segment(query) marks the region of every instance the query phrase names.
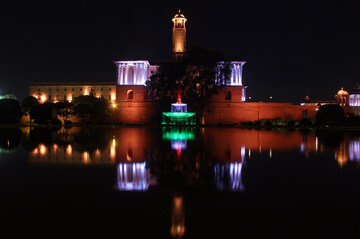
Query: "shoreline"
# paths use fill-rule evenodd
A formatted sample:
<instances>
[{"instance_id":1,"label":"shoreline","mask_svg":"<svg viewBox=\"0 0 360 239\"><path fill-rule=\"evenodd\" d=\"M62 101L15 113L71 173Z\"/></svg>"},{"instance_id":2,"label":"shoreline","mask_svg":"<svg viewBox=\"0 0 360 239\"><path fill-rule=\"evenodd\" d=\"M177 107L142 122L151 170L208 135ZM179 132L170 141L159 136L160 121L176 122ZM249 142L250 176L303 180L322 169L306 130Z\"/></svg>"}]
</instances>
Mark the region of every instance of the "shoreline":
<instances>
[{"instance_id":1,"label":"shoreline","mask_svg":"<svg viewBox=\"0 0 360 239\"><path fill-rule=\"evenodd\" d=\"M341 130L345 131L352 130L360 130L360 126L346 126L342 125L334 126L318 126L314 125L310 126L264 126L266 125L258 126L248 126L229 124L216 124L194 125L173 125L151 124L122 124L115 123L113 124L74 124L66 126L62 125L56 126L58 125L30 125L8 124L0 124L0 129L9 128L29 128L27 127L36 128L49 128L53 129L60 128L85 127L90 128L97 127L101 128L102 127L132 127L167 128L232 128L254 130L280 130L278 129L285 130Z\"/></svg>"}]
</instances>

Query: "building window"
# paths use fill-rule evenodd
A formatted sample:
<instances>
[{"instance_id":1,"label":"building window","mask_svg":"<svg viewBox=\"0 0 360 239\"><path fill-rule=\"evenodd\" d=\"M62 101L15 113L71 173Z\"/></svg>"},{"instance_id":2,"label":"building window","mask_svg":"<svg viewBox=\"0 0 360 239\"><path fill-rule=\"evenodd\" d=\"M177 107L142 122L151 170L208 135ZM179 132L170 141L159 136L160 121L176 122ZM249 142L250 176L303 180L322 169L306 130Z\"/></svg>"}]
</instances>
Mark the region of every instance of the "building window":
<instances>
[{"instance_id":1,"label":"building window","mask_svg":"<svg viewBox=\"0 0 360 239\"><path fill-rule=\"evenodd\" d=\"M225 95L225 100L231 100L231 91L227 91Z\"/></svg>"},{"instance_id":2,"label":"building window","mask_svg":"<svg viewBox=\"0 0 360 239\"><path fill-rule=\"evenodd\" d=\"M49 101L51 101L52 96L50 94L49 97Z\"/></svg>"},{"instance_id":3,"label":"building window","mask_svg":"<svg viewBox=\"0 0 360 239\"><path fill-rule=\"evenodd\" d=\"M66 87L64 90L65 91L67 91Z\"/></svg>"},{"instance_id":4,"label":"building window","mask_svg":"<svg viewBox=\"0 0 360 239\"><path fill-rule=\"evenodd\" d=\"M101 91L103 91L103 88L101 88Z\"/></svg>"},{"instance_id":5,"label":"building window","mask_svg":"<svg viewBox=\"0 0 360 239\"><path fill-rule=\"evenodd\" d=\"M72 88L72 91L74 91L74 88Z\"/></svg>"},{"instance_id":6,"label":"building window","mask_svg":"<svg viewBox=\"0 0 360 239\"><path fill-rule=\"evenodd\" d=\"M82 88L80 88L80 91L82 91Z\"/></svg>"},{"instance_id":7,"label":"building window","mask_svg":"<svg viewBox=\"0 0 360 239\"><path fill-rule=\"evenodd\" d=\"M40 92L40 88L38 88L38 92Z\"/></svg>"},{"instance_id":8,"label":"building window","mask_svg":"<svg viewBox=\"0 0 360 239\"><path fill-rule=\"evenodd\" d=\"M56 89L56 91L59 91L59 89Z\"/></svg>"},{"instance_id":9,"label":"building window","mask_svg":"<svg viewBox=\"0 0 360 239\"><path fill-rule=\"evenodd\" d=\"M51 91L51 89L48 90Z\"/></svg>"},{"instance_id":10,"label":"building window","mask_svg":"<svg viewBox=\"0 0 360 239\"><path fill-rule=\"evenodd\" d=\"M127 99L129 100L133 100L133 91L132 90L128 90L127 93Z\"/></svg>"}]
</instances>

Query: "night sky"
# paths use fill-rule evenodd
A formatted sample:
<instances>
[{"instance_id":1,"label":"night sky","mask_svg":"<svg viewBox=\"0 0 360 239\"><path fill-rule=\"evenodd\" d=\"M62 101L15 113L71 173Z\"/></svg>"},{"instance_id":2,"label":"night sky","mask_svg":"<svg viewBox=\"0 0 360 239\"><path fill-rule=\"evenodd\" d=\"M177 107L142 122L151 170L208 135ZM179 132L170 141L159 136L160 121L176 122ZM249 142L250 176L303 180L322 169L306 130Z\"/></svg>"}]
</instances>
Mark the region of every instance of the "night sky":
<instances>
[{"instance_id":1,"label":"night sky","mask_svg":"<svg viewBox=\"0 0 360 239\"><path fill-rule=\"evenodd\" d=\"M211 1L194 0L112 1L108 0L90 1L83 0L43 1L32 1L2 0L0 4L0 94L14 93L20 101L27 96L29 82L34 81L48 82L89 81L116 81L116 69L113 60L165 60L171 57L172 19L180 7L187 20L187 48L198 46L217 51L246 62L243 75L243 84L248 86L247 93L253 100L266 101L272 96L272 101L283 101L298 102L308 95L312 100L333 100L337 91L342 87L351 92L354 86L360 82L360 4L331 1L325 4L303 1L243 1L233 0Z\"/></svg>"}]
</instances>

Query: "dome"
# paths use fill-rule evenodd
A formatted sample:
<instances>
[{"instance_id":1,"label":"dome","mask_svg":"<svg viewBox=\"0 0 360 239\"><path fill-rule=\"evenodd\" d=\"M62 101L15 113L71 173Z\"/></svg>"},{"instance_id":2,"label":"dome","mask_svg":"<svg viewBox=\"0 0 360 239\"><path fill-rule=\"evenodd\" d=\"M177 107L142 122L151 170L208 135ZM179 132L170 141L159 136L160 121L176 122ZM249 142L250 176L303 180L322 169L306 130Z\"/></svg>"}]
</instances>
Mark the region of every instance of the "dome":
<instances>
[{"instance_id":1,"label":"dome","mask_svg":"<svg viewBox=\"0 0 360 239\"><path fill-rule=\"evenodd\" d=\"M337 92L337 96L348 96L348 92L342 88L340 88L342 89Z\"/></svg>"},{"instance_id":2,"label":"dome","mask_svg":"<svg viewBox=\"0 0 360 239\"><path fill-rule=\"evenodd\" d=\"M186 17L182 14L179 13L175 15L174 18L184 18Z\"/></svg>"},{"instance_id":3,"label":"dome","mask_svg":"<svg viewBox=\"0 0 360 239\"><path fill-rule=\"evenodd\" d=\"M185 16L180 12L180 8L179 11L174 17L175 18L185 18Z\"/></svg>"}]
</instances>

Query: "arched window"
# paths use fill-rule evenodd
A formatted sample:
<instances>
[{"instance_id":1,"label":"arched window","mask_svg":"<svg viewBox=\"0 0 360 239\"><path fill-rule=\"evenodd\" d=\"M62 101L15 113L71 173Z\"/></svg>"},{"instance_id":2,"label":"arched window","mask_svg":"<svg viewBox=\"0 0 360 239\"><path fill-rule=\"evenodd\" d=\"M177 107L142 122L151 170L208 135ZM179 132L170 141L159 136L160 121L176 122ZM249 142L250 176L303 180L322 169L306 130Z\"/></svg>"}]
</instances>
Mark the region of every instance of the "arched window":
<instances>
[{"instance_id":1,"label":"arched window","mask_svg":"<svg viewBox=\"0 0 360 239\"><path fill-rule=\"evenodd\" d=\"M133 91L132 90L128 90L127 93L127 99L129 100L133 100Z\"/></svg>"},{"instance_id":2,"label":"arched window","mask_svg":"<svg viewBox=\"0 0 360 239\"><path fill-rule=\"evenodd\" d=\"M231 91L227 91L225 95L225 100L231 100Z\"/></svg>"}]
</instances>

